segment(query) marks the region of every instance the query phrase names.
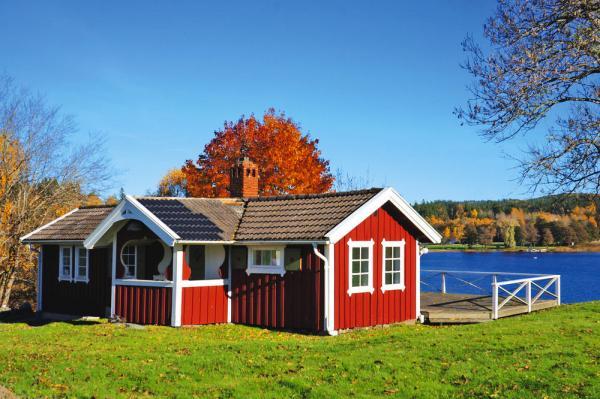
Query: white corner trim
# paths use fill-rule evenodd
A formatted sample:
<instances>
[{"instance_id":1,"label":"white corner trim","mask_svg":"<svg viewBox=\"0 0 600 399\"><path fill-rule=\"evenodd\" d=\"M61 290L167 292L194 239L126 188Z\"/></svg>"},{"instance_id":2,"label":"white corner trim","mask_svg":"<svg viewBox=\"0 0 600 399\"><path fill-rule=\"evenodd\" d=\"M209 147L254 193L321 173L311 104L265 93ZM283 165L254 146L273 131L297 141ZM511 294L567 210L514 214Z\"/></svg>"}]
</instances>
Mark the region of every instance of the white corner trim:
<instances>
[{"instance_id":1,"label":"white corner trim","mask_svg":"<svg viewBox=\"0 0 600 399\"><path fill-rule=\"evenodd\" d=\"M381 245L382 245L381 268L382 268L381 275L382 278L381 283L381 290L383 294L387 291L398 290L405 291L405 246L406 242L405 239L398 241L387 241L383 238ZM386 269L385 271L386 251L386 247L400 247L400 283L396 284L386 284L385 279Z\"/></svg>"},{"instance_id":2,"label":"white corner trim","mask_svg":"<svg viewBox=\"0 0 600 399\"><path fill-rule=\"evenodd\" d=\"M433 243L437 243L441 242L441 236L413 207L392 188L389 187L382 190L374 196L326 234L325 235L332 243L336 243L374 212L387 202L390 202Z\"/></svg>"},{"instance_id":3,"label":"white corner trim","mask_svg":"<svg viewBox=\"0 0 600 399\"><path fill-rule=\"evenodd\" d=\"M41 246L38 252L38 281L37 292L36 311L41 312L43 308L43 303L42 305L43 297L42 291L43 285L43 246Z\"/></svg>"},{"instance_id":4,"label":"white corner trim","mask_svg":"<svg viewBox=\"0 0 600 399\"><path fill-rule=\"evenodd\" d=\"M46 224L27 234L19 238L20 241L24 241L26 240L33 235L41 231L59 221L79 210L79 208L76 208L55 219Z\"/></svg>"},{"instance_id":5,"label":"white corner trim","mask_svg":"<svg viewBox=\"0 0 600 399\"><path fill-rule=\"evenodd\" d=\"M348 266L348 288L347 293L350 297L352 294L363 293L368 293L373 294L374 290L373 283L373 263L374 253L373 255L374 240L372 239L369 241L356 241L348 240ZM352 254L352 250L356 247L369 247L369 256L368 261L369 265L368 278L368 286L352 287L352 260L353 262Z\"/></svg>"},{"instance_id":6,"label":"white corner trim","mask_svg":"<svg viewBox=\"0 0 600 399\"><path fill-rule=\"evenodd\" d=\"M416 261L415 270L415 291L416 299L415 297L416 314L417 318L423 323L423 317L421 314L421 292L420 294L421 289L420 284L420 261L421 255L419 241L415 240Z\"/></svg>"}]
</instances>

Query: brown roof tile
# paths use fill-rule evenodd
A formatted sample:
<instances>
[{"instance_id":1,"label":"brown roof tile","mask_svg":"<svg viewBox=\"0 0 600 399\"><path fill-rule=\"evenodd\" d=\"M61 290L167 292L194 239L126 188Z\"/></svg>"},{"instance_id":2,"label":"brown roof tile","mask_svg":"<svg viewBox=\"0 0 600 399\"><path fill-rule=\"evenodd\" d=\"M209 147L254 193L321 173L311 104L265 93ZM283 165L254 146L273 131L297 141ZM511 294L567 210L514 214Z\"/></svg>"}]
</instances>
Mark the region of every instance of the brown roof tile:
<instances>
[{"instance_id":1,"label":"brown roof tile","mask_svg":"<svg viewBox=\"0 0 600 399\"><path fill-rule=\"evenodd\" d=\"M47 226L27 237L24 242L41 240L46 241L83 241L98 225L114 208L114 206L90 206L88 207L81 207L63 217L52 222Z\"/></svg>"},{"instance_id":2,"label":"brown roof tile","mask_svg":"<svg viewBox=\"0 0 600 399\"><path fill-rule=\"evenodd\" d=\"M381 189L364 190L336 193L331 193L307 195L295 195L247 199L243 216L235 236L236 240L244 241L265 240L304 240L323 239L326 233L342 221L381 190Z\"/></svg>"}]
</instances>

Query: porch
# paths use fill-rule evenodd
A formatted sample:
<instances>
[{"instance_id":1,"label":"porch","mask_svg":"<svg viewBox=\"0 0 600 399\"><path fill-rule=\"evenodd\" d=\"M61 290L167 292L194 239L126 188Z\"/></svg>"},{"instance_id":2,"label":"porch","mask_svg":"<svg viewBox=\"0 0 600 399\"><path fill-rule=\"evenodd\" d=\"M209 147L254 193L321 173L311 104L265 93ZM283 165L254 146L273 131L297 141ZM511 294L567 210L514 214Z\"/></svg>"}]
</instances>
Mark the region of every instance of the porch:
<instances>
[{"instance_id":1,"label":"porch","mask_svg":"<svg viewBox=\"0 0 600 399\"><path fill-rule=\"evenodd\" d=\"M421 312L425 322L437 324L442 323L478 323L549 308L560 305L560 275L546 275L522 273L433 270L422 270L421 280L422 290L420 295L421 305Z\"/></svg>"}]
</instances>

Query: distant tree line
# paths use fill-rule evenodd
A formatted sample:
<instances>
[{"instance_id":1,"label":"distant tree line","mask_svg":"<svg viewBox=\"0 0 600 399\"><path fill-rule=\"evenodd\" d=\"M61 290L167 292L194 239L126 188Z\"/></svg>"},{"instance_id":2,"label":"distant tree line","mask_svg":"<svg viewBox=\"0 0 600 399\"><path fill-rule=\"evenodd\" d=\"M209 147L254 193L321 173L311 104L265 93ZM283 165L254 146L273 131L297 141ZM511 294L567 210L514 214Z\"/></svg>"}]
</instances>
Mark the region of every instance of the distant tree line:
<instances>
[{"instance_id":1,"label":"distant tree line","mask_svg":"<svg viewBox=\"0 0 600 399\"><path fill-rule=\"evenodd\" d=\"M545 245L569 245L587 243L600 239L600 215L598 211L600 202L597 195L571 195L549 196L526 200L470 201L459 202L445 201L422 202L414 205L415 209L423 215L443 236L443 243L454 243L490 245L494 242L502 242L507 247Z\"/></svg>"}]
</instances>

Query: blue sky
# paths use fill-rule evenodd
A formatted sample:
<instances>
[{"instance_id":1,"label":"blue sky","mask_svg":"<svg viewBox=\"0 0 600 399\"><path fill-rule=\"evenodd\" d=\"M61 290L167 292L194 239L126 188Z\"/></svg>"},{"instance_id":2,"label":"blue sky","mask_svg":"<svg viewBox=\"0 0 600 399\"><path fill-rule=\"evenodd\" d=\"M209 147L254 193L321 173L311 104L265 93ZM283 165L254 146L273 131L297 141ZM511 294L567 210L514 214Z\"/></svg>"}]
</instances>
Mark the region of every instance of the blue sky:
<instances>
[{"instance_id":1,"label":"blue sky","mask_svg":"<svg viewBox=\"0 0 600 399\"><path fill-rule=\"evenodd\" d=\"M0 3L0 70L16 78L18 83L45 94L48 100L76 118L80 130L74 141L84 140L90 133L103 135L117 173L113 193L123 186L127 193L144 194L153 188L167 169L180 165L187 159L195 159L223 122L253 113L260 115L270 106L283 111L300 123L304 131L319 139L323 156L331 161L331 166L357 176L369 175L373 186L393 186L410 201L442 199L487 199L526 196L526 189L516 183L517 172L505 153L518 151L525 146L523 141L501 145L483 142L475 128L462 126L452 113L454 107L463 104L468 95L465 86L471 79L458 65L465 59L459 42L469 33L480 38L483 22L495 9L494 1L380 2L211 2L133 2L29 1Z\"/></svg>"}]
</instances>

